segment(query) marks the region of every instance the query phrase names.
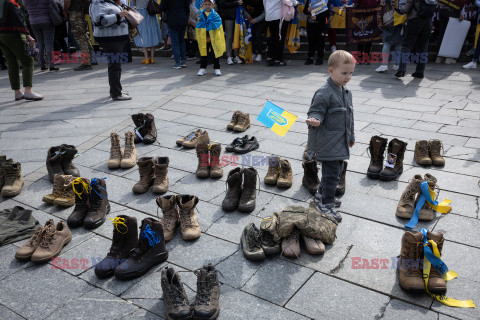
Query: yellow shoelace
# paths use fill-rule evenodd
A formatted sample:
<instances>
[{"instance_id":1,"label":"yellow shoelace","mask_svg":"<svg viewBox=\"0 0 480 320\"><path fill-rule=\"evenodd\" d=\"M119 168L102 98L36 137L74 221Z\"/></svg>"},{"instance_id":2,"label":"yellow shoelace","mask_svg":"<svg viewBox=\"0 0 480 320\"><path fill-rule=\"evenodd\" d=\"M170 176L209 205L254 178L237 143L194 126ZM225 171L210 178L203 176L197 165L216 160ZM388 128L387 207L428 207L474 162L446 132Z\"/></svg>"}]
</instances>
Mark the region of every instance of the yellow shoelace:
<instances>
[{"instance_id":1,"label":"yellow shoelace","mask_svg":"<svg viewBox=\"0 0 480 320\"><path fill-rule=\"evenodd\" d=\"M83 192L86 192L88 195L90 192L90 186L84 179L79 177L74 180L72 184L72 188L75 194L81 199L82 199L81 194L83 194ZM82 192L78 192L75 186L77 185L81 185L83 188Z\"/></svg>"},{"instance_id":2,"label":"yellow shoelace","mask_svg":"<svg viewBox=\"0 0 480 320\"><path fill-rule=\"evenodd\" d=\"M116 218L111 218L109 219L113 221L112 222L119 233L126 234L128 232L128 228L126 224L125 223L125 219L120 217L114 217ZM123 232L120 230L119 225L123 226L125 229L125 231Z\"/></svg>"}]
</instances>

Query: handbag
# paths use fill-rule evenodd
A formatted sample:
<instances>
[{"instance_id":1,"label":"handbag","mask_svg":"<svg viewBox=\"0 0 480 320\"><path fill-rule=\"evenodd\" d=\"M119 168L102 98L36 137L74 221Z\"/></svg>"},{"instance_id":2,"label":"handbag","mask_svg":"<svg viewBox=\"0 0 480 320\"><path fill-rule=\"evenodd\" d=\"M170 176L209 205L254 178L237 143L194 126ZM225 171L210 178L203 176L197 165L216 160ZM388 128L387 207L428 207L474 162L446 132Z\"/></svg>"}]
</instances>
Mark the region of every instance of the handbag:
<instances>
[{"instance_id":1,"label":"handbag","mask_svg":"<svg viewBox=\"0 0 480 320\"><path fill-rule=\"evenodd\" d=\"M50 0L49 4L50 12L50 18L54 26L57 27L65 23L65 20L63 16L60 12L60 10L57 4L54 0Z\"/></svg>"},{"instance_id":2,"label":"handbag","mask_svg":"<svg viewBox=\"0 0 480 320\"><path fill-rule=\"evenodd\" d=\"M39 61L40 54L39 53L39 49L35 46L30 46L29 41L26 41L25 44L25 55L33 58L35 62L36 61Z\"/></svg>"},{"instance_id":3,"label":"handbag","mask_svg":"<svg viewBox=\"0 0 480 320\"><path fill-rule=\"evenodd\" d=\"M143 20L144 18L139 12L132 8L128 6L124 5L122 5L122 8L128 11L128 15L126 17L127 22L133 27L137 27Z\"/></svg>"},{"instance_id":4,"label":"handbag","mask_svg":"<svg viewBox=\"0 0 480 320\"><path fill-rule=\"evenodd\" d=\"M149 15L152 15L161 14L161 7L156 0L149 0L147 7L147 11Z\"/></svg>"}]
</instances>

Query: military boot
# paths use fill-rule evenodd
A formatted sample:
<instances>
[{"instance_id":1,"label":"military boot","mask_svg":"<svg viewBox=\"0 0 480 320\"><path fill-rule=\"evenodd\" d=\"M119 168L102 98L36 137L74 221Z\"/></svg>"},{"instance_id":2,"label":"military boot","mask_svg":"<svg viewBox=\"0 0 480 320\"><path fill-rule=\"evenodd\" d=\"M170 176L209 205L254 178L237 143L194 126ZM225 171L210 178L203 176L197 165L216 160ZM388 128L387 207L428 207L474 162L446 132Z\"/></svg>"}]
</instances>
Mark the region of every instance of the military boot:
<instances>
[{"instance_id":1,"label":"military boot","mask_svg":"<svg viewBox=\"0 0 480 320\"><path fill-rule=\"evenodd\" d=\"M228 175L226 183L228 187L227 192L226 190L226 195L222 203L222 209L227 212L235 211L238 207L240 199L242 192L243 169L239 167L231 170Z\"/></svg>"},{"instance_id":2,"label":"military boot","mask_svg":"<svg viewBox=\"0 0 480 320\"><path fill-rule=\"evenodd\" d=\"M183 142L182 144L184 148L191 149L195 148L197 145L202 144L207 144L207 146L210 142L210 139L207 131L205 130L198 132L198 131L194 134L192 138Z\"/></svg>"},{"instance_id":3,"label":"military boot","mask_svg":"<svg viewBox=\"0 0 480 320\"><path fill-rule=\"evenodd\" d=\"M128 280L140 277L149 271L154 266L162 263L168 259L168 252L165 245L162 222L151 218L144 218L142 222L140 229L141 230L137 244L135 249L133 250L128 259L115 268L114 274L117 279L122 280Z\"/></svg>"},{"instance_id":4,"label":"military boot","mask_svg":"<svg viewBox=\"0 0 480 320\"><path fill-rule=\"evenodd\" d=\"M256 169L252 167L248 167L243 170L244 180L243 187L241 195L238 206L238 210L242 212L251 212L255 210L256 202L256 185L258 174Z\"/></svg>"},{"instance_id":5,"label":"military boot","mask_svg":"<svg viewBox=\"0 0 480 320\"><path fill-rule=\"evenodd\" d=\"M63 175L59 174L56 174L54 178L53 186L53 190L51 194L45 195L42 199L42 201L51 204L53 204L54 200L62 195L62 192L63 188L62 188L66 181L65 182L66 177L68 177L68 180L70 180L74 177L71 176L67 176Z\"/></svg>"},{"instance_id":6,"label":"military boot","mask_svg":"<svg viewBox=\"0 0 480 320\"><path fill-rule=\"evenodd\" d=\"M161 274L162 298L164 303L165 313L168 320L184 320L191 319L192 311L182 282L178 273L172 268L165 267L162 271Z\"/></svg>"},{"instance_id":7,"label":"military boot","mask_svg":"<svg viewBox=\"0 0 480 320\"><path fill-rule=\"evenodd\" d=\"M153 184L153 193L164 193L168 191L169 183L168 173L169 157L157 157L153 159L154 165L154 174L155 178Z\"/></svg>"},{"instance_id":8,"label":"military boot","mask_svg":"<svg viewBox=\"0 0 480 320\"><path fill-rule=\"evenodd\" d=\"M407 143L395 138L390 141L388 145L387 158L387 162L384 168L379 175L379 179L383 181L392 181L396 179L403 171L403 163L405 151L406 151Z\"/></svg>"},{"instance_id":9,"label":"military boot","mask_svg":"<svg viewBox=\"0 0 480 320\"><path fill-rule=\"evenodd\" d=\"M0 190L2 189L5 184L5 170L3 167L6 165L14 164L12 159L9 159L7 160L6 156L0 156Z\"/></svg>"},{"instance_id":10,"label":"military boot","mask_svg":"<svg viewBox=\"0 0 480 320\"><path fill-rule=\"evenodd\" d=\"M308 190L310 194L315 195L317 192L320 185L320 181L318 177L318 169L316 160L312 160L310 161L304 161L302 162L302 166L304 170L304 175L302 179L302 185Z\"/></svg>"},{"instance_id":11,"label":"military boot","mask_svg":"<svg viewBox=\"0 0 480 320\"><path fill-rule=\"evenodd\" d=\"M444 295L446 293L447 289L446 281L444 279L441 273L432 265L430 269L430 274L427 286L429 293ZM436 243L440 254L441 255L443 247L444 241L445 240L442 232L434 233L427 231L427 239L432 240ZM431 244L429 244L429 245L432 250Z\"/></svg>"},{"instance_id":12,"label":"military boot","mask_svg":"<svg viewBox=\"0 0 480 320\"><path fill-rule=\"evenodd\" d=\"M294 228L291 234L291 235L286 238L282 239L282 245L281 243L282 250L282 254L287 257L293 258L297 258L301 255L299 238L300 234L300 231L296 228Z\"/></svg>"},{"instance_id":13,"label":"military boot","mask_svg":"<svg viewBox=\"0 0 480 320\"><path fill-rule=\"evenodd\" d=\"M72 234L67 225L64 221L60 221L55 227L53 220L48 222L44 229L44 235L41 241L31 257L31 261L39 263L46 262L50 261L55 256L59 255L64 246L70 242L72 238Z\"/></svg>"},{"instance_id":14,"label":"military boot","mask_svg":"<svg viewBox=\"0 0 480 320\"><path fill-rule=\"evenodd\" d=\"M415 208L415 199L416 195L420 192L420 185L423 180L421 175L415 175L409 182L406 188L402 194L396 209L396 216L403 218L412 218Z\"/></svg>"},{"instance_id":15,"label":"military boot","mask_svg":"<svg viewBox=\"0 0 480 320\"><path fill-rule=\"evenodd\" d=\"M122 159L123 157L123 152L120 143L120 137L118 133L114 132L113 131L110 135L111 144L110 153L110 157L107 163L107 168L112 169L120 168Z\"/></svg>"},{"instance_id":16,"label":"military boot","mask_svg":"<svg viewBox=\"0 0 480 320\"><path fill-rule=\"evenodd\" d=\"M104 179L98 178L92 178L90 185L89 210L84 220L84 227L87 229L93 229L98 227L104 223L107 215L110 211L111 208L109 203L107 189L106 184Z\"/></svg>"},{"instance_id":17,"label":"military boot","mask_svg":"<svg viewBox=\"0 0 480 320\"><path fill-rule=\"evenodd\" d=\"M180 221L176 200L176 196L172 195L160 197L156 199L157 206L161 209L163 214L162 219L164 229L164 233L165 241L169 241L174 238L175 230L176 226L179 225Z\"/></svg>"},{"instance_id":18,"label":"military boot","mask_svg":"<svg viewBox=\"0 0 480 320\"><path fill-rule=\"evenodd\" d=\"M76 228L82 226L85 218L89 210L90 192L90 180L83 178L76 178L72 184L72 188L75 194L75 207L73 211L67 219L67 223L70 228Z\"/></svg>"},{"instance_id":19,"label":"military boot","mask_svg":"<svg viewBox=\"0 0 480 320\"><path fill-rule=\"evenodd\" d=\"M402 241L401 252L398 267L399 281L400 286L405 290L411 292L425 292L425 286L422 274L423 264L423 242L422 244L423 235L421 232L413 233L406 231L402 237Z\"/></svg>"},{"instance_id":20,"label":"military boot","mask_svg":"<svg viewBox=\"0 0 480 320\"><path fill-rule=\"evenodd\" d=\"M61 164L63 171L65 175L71 175L74 177L79 177L80 175L78 168L74 166L72 162L74 158L78 151L77 150L74 145L65 145L65 144L61 146L60 154L61 152Z\"/></svg>"},{"instance_id":21,"label":"military boot","mask_svg":"<svg viewBox=\"0 0 480 320\"><path fill-rule=\"evenodd\" d=\"M138 159L137 164L139 168L140 180L136 183L132 189L134 193L142 194L148 191L149 188L153 185L155 177L154 174L154 170L153 157L142 157Z\"/></svg>"},{"instance_id":22,"label":"military boot","mask_svg":"<svg viewBox=\"0 0 480 320\"><path fill-rule=\"evenodd\" d=\"M198 197L190 195L177 195L176 198L179 211L180 224L182 235L183 240L193 240L199 238L201 235L201 231L199 223L194 210L199 201Z\"/></svg>"},{"instance_id":23,"label":"military boot","mask_svg":"<svg viewBox=\"0 0 480 320\"><path fill-rule=\"evenodd\" d=\"M4 197L10 197L18 195L21 191L24 184L21 168L21 163L17 162L17 163L8 164L3 166L5 173L5 183L1 191L1 195Z\"/></svg>"},{"instance_id":24,"label":"military boot","mask_svg":"<svg viewBox=\"0 0 480 320\"><path fill-rule=\"evenodd\" d=\"M427 141L425 140L418 140L420 141L416 141L414 153L414 158L417 164L423 166L428 166L432 164L432 160L429 155L429 145Z\"/></svg>"},{"instance_id":25,"label":"military boot","mask_svg":"<svg viewBox=\"0 0 480 320\"><path fill-rule=\"evenodd\" d=\"M144 130L145 128L145 134L143 137L143 143L146 144L150 144L154 143L157 139L157 132L154 120L154 116L152 114L148 113L145 116L145 125Z\"/></svg>"},{"instance_id":26,"label":"military boot","mask_svg":"<svg viewBox=\"0 0 480 320\"><path fill-rule=\"evenodd\" d=\"M120 167L123 168L131 168L135 166L137 159L137 152L135 146L134 139L134 135L136 135L132 132L130 131L125 133L125 147L123 155L121 160ZM120 152L121 154L121 149Z\"/></svg>"},{"instance_id":27,"label":"military boot","mask_svg":"<svg viewBox=\"0 0 480 320\"><path fill-rule=\"evenodd\" d=\"M250 122L249 115L250 114L241 112L240 113L238 117L238 121L237 124L233 127L233 131L238 132L243 132L247 130L250 126Z\"/></svg>"},{"instance_id":28,"label":"military boot","mask_svg":"<svg viewBox=\"0 0 480 320\"><path fill-rule=\"evenodd\" d=\"M443 166L445 165L445 161L442 155L441 154L441 150L443 149L443 145L441 141L439 140L431 140L428 142L429 150L429 154L431 159L434 166Z\"/></svg>"},{"instance_id":29,"label":"military boot","mask_svg":"<svg viewBox=\"0 0 480 320\"><path fill-rule=\"evenodd\" d=\"M338 185L337 186L335 193L336 196L340 196L344 194L345 192L346 182L345 177L346 179L346 174L348 163L347 161L343 161L343 165L342 172L340 176L340 180Z\"/></svg>"},{"instance_id":30,"label":"military boot","mask_svg":"<svg viewBox=\"0 0 480 320\"><path fill-rule=\"evenodd\" d=\"M244 229L241 236L240 242L244 256L248 259L254 261L261 261L265 260L265 253L262 247L261 234L260 230L256 227L254 223L249 223Z\"/></svg>"},{"instance_id":31,"label":"military boot","mask_svg":"<svg viewBox=\"0 0 480 320\"><path fill-rule=\"evenodd\" d=\"M292 184L293 175L291 166L288 160L284 159L281 159L279 164L280 166L279 172L279 176L277 182L277 186L283 188L289 188L293 185Z\"/></svg>"},{"instance_id":32,"label":"military boot","mask_svg":"<svg viewBox=\"0 0 480 320\"><path fill-rule=\"evenodd\" d=\"M56 205L65 207L69 207L74 205L75 203L75 194L72 187L72 184L75 178L73 176L69 175L65 175L63 181L63 183L60 187L60 196L55 198L52 205Z\"/></svg>"},{"instance_id":33,"label":"military boot","mask_svg":"<svg viewBox=\"0 0 480 320\"><path fill-rule=\"evenodd\" d=\"M325 246L321 240L315 239L312 238L304 235L302 235L302 238L305 245L305 251L310 254L313 255L317 255L321 254L325 252Z\"/></svg>"},{"instance_id":34,"label":"military boot","mask_svg":"<svg viewBox=\"0 0 480 320\"><path fill-rule=\"evenodd\" d=\"M210 178L214 178L217 179L222 177L223 175L223 169L220 163L220 161L221 149L222 149L220 144L215 142L209 145L210 157Z\"/></svg>"},{"instance_id":35,"label":"military boot","mask_svg":"<svg viewBox=\"0 0 480 320\"><path fill-rule=\"evenodd\" d=\"M430 206L426 200L424 204L422 207L419 212L419 220L423 220L430 221L434 219L435 217L435 212ZM431 190L435 189L437 183L437 179L433 176L432 175L427 173L424 177L423 181L427 181L428 185ZM417 203L419 198L420 198L421 193L420 191L417 195L415 202L415 206Z\"/></svg>"},{"instance_id":36,"label":"military boot","mask_svg":"<svg viewBox=\"0 0 480 320\"><path fill-rule=\"evenodd\" d=\"M273 255L277 254L281 252L281 248L279 243L275 242L273 236L268 230L269 225L269 221L264 219L263 218L260 224L260 236L261 246L266 255Z\"/></svg>"},{"instance_id":37,"label":"military boot","mask_svg":"<svg viewBox=\"0 0 480 320\"><path fill-rule=\"evenodd\" d=\"M146 133L145 130L145 124L146 120L145 118L145 114L141 113L137 113L139 114L134 114L131 116L135 126L136 127L135 132L134 142L135 144L143 142L142 141L142 140Z\"/></svg>"},{"instance_id":38,"label":"military boot","mask_svg":"<svg viewBox=\"0 0 480 320\"><path fill-rule=\"evenodd\" d=\"M195 303L193 309L193 319L204 320L217 319L220 312L219 302L220 292L217 271L213 265L210 262L208 265L204 265L202 269L195 270L195 274L197 275L197 293Z\"/></svg>"},{"instance_id":39,"label":"military boot","mask_svg":"<svg viewBox=\"0 0 480 320\"><path fill-rule=\"evenodd\" d=\"M196 151L198 160L198 164L196 172L196 176L199 178L205 178L209 177L210 173L210 157L209 153L208 144L206 143L201 143L203 144L198 144L196 147Z\"/></svg>"},{"instance_id":40,"label":"military boot","mask_svg":"<svg viewBox=\"0 0 480 320\"><path fill-rule=\"evenodd\" d=\"M279 175L280 168L279 163L280 160L278 156L274 155L273 155L269 157L269 165L267 173L264 179L264 183L268 185L276 185Z\"/></svg>"},{"instance_id":41,"label":"military boot","mask_svg":"<svg viewBox=\"0 0 480 320\"><path fill-rule=\"evenodd\" d=\"M384 156L385 151L387 144L387 139L377 136L373 136L370 141L369 148L370 155L371 159L370 164L367 171L367 177L374 179L378 179L383 166Z\"/></svg>"},{"instance_id":42,"label":"military boot","mask_svg":"<svg viewBox=\"0 0 480 320\"><path fill-rule=\"evenodd\" d=\"M109 252L105 258L95 265L95 273L98 278L107 278L113 275L115 268L128 259L128 258L137 245L138 240L137 221L136 217L131 217L124 215L119 215L113 219L111 218L114 226L113 231L112 244Z\"/></svg>"},{"instance_id":43,"label":"military boot","mask_svg":"<svg viewBox=\"0 0 480 320\"><path fill-rule=\"evenodd\" d=\"M176 141L176 145L182 148L183 142L191 140L195 135L200 133L203 131L200 129L195 130L197 131L193 131L188 134L182 138L181 138Z\"/></svg>"},{"instance_id":44,"label":"military boot","mask_svg":"<svg viewBox=\"0 0 480 320\"><path fill-rule=\"evenodd\" d=\"M61 146L56 146L58 147L52 147L47 151L46 165L50 182L52 183L54 182L54 178L55 174L64 175L64 173L61 162L61 156L60 152Z\"/></svg>"},{"instance_id":45,"label":"military boot","mask_svg":"<svg viewBox=\"0 0 480 320\"><path fill-rule=\"evenodd\" d=\"M228 124L227 126L227 130L233 130L234 127L238 122L239 115L241 114L241 111L238 110L233 113L231 120Z\"/></svg>"},{"instance_id":46,"label":"military boot","mask_svg":"<svg viewBox=\"0 0 480 320\"><path fill-rule=\"evenodd\" d=\"M40 226L39 226L32 237L21 247L17 250L15 254L15 258L20 261L27 261L31 259L31 257L42 240L44 235L44 228ZM49 220L48 222L47 220L47 226L49 223L53 223L53 220Z\"/></svg>"}]
</instances>

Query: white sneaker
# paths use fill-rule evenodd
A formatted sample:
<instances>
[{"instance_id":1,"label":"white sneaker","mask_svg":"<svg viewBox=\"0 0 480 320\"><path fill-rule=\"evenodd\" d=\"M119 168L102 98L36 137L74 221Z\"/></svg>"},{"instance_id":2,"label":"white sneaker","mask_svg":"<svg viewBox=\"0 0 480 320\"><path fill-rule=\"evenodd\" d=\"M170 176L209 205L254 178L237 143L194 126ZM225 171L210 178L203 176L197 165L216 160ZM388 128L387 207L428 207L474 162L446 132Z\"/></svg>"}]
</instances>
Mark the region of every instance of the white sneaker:
<instances>
[{"instance_id":1,"label":"white sneaker","mask_svg":"<svg viewBox=\"0 0 480 320\"><path fill-rule=\"evenodd\" d=\"M206 74L206 69L202 68L200 69L199 70L197 74L197 76L202 76Z\"/></svg>"},{"instance_id":2,"label":"white sneaker","mask_svg":"<svg viewBox=\"0 0 480 320\"><path fill-rule=\"evenodd\" d=\"M384 72L388 71L388 65L385 65L383 64L381 65L374 71L379 72Z\"/></svg>"},{"instance_id":3,"label":"white sneaker","mask_svg":"<svg viewBox=\"0 0 480 320\"><path fill-rule=\"evenodd\" d=\"M232 57L228 57L227 60L227 64L229 65L233 65L233 62Z\"/></svg>"},{"instance_id":4,"label":"white sneaker","mask_svg":"<svg viewBox=\"0 0 480 320\"><path fill-rule=\"evenodd\" d=\"M476 69L477 67L477 63L472 61L472 62L469 63L463 66L463 69Z\"/></svg>"},{"instance_id":5,"label":"white sneaker","mask_svg":"<svg viewBox=\"0 0 480 320\"><path fill-rule=\"evenodd\" d=\"M243 62L238 56L234 58L233 61L238 64L242 64Z\"/></svg>"},{"instance_id":6,"label":"white sneaker","mask_svg":"<svg viewBox=\"0 0 480 320\"><path fill-rule=\"evenodd\" d=\"M399 69L399 65L394 64L393 69L395 71L397 71Z\"/></svg>"},{"instance_id":7,"label":"white sneaker","mask_svg":"<svg viewBox=\"0 0 480 320\"><path fill-rule=\"evenodd\" d=\"M331 51L332 53L336 51L337 49L335 45L332 45L331 47Z\"/></svg>"},{"instance_id":8,"label":"white sneaker","mask_svg":"<svg viewBox=\"0 0 480 320\"><path fill-rule=\"evenodd\" d=\"M256 62L261 62L262 60L262 55L261 54L257 54L256 58L255 59Z\"/></svg>"},{"instance_id":9,"label":"white sneaker","mask_svg":"<svg viewBox=\"0 0 480 320\"><path fill-rule=\"evenodd\" d=\"M220 69L216 69L214 70L215 72L216 77L217 76L221 76L221 72Z\"/></svg>"},{"instance_id":10,"label":"white sneaker","mask_svg":"<svg viewBox=\"0 0 480 320\"><path fill-rule=\"evenodd\" d=\"M435 61L436 64L440 64L445 62L445 58L443 57L438 56Z\"/></svg>"},{"instance_id":11,"label":"white sneaker","mask_svg":"<svg viewBox=\"0 0 480 320\"><path fill-rule=\"evenodd\" d=\"M454 64L456 63L456 59L450 58L446 58L445 63L446 64Z\"/></svg>"}]
</instances>

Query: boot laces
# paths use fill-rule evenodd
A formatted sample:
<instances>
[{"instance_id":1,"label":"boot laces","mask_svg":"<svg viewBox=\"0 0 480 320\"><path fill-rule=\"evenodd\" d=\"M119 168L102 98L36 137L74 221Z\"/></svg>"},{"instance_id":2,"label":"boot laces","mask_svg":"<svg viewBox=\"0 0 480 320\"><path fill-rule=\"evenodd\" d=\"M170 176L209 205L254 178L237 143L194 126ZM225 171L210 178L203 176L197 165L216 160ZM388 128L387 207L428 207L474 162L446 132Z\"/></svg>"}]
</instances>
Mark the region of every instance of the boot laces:
<instances>
[{"instance_id":1,"label":"boot laces","mask_svg":"<svg viewBox=\"0 0 480 320\"><path fill-rule=\"evenodd\" d=\"M235 111L232 116L231 121L232 122L236 122L238 121L239 113L238 111Z\"/></svg>"},{"instance_id":2,"label":"boot laces","mask_svg":"<svg viewBox=\"0 0 480 320\"><path fill-rule=\"evenodd\" d=\"M141 231L137 247L132 254L131 258L134 260L138 261L145 252L148 251L149 247L153 247L157 244L161 242L161 237L158 233L151 229L150 225L148 223L147 226Z\"/></svg>"},{"instance_id":3,"label":"boot laces","mask_svg":"<svg viewBox=\"0 0 480 320\"><path fill-rule=\"evenodd\" d=\"M31 238L26 244L26 246L31 247L37 245L40 240L40 236L41 236L44 230L43 228L39 228Z\"/></svg>"},{"instance_id":4,"label":"boot laces","mask_svg":"<svg viewBox=\"0 0 480 320\"><path fill-rule=\"evenodd\" d=\"M418 192L417 188L415 188L412 186L406 190L406 192L404 196L404 200L408 201L413 200L414 197Z\"/></svg>"},{"instance_id":5,"label":"boot laces","mask_svg":"<svg viewBox=\"0 0 480 320\"><path fill-rule=\"evenodd\" d=\"M188 212L186 213L180 214L180 218L182 225L183 225L187 228L193 228L193 222L191 218L191 216Z\"/></svg>"},{"instance_id":6,"label":"boot laces","mask_svg":"<svg viewBox=\"0 0 480 320\"><path fill-rule=\"evenodd\" d=\"M183 290L178 286L176 284L170 283L168 292L173 303L174 307L182 306L183 305L187 305L188 303L185 298L183 294Z\"/></svg>"},{"instance_id":7,"label":"boot laces","mask_svg":"<svg viewBox=\"0 0 480 320\"><path fill-rule=\"evenodd\" d=\"M128 232L128 228L125 223L125 219L120 217L110 218L114 224L114 228L112 240L112 245L110 251L108 255L113 256L119 256L125 251L126 247L126 243L127 237L124 235Z\"/></svg>"},{"instance_id":8,"label":"boot laces","mask_svg":"<svg viewBox=\"0 0 480 320\"><path fill-rule=\"evenodd\" d=\"M259 232L251 231L252 232L248 232L247 237L249 250L253 250L255 248L261 248L261 242L262 244L261 237L261 236Z\"/></svg>"},{"instance_id":9,"label":"boot laces","mask_svg":"<svg viewBox=\"0 0 480 320\"><path fill-rule=\"evenodd\" d=\"M114 158L119 158L121 157L120 146L120 142L118 137L114 136L112 136L111 139L111 157Z\"/></svg>"},{"instance_id":10,"label":"boot laces","mask_svg":"<svg viewBox=\"0 0 480 320\"><path fill-rule=\"evenodd\" d=\"M41 247L48 249L50 246L56 233L56 230L52 231L51 228L53 227L47 227L47 229L45 231L45 235L43 238L41 243L40 244Z\"/></svg>"},{"instance_id":11,"label":"boot laces","mask_svg":"<svg viewBox=\"0 0 480 320\"><path fill-rule=\"evenodd\" d=\"M221 273L217 270L211 271L205 274L205 280L200 280L201 274L202 269L198 269L193 272L200 278L197 281L197 296L196 305L210 305L210 301L212 296L211 293L217 278L217 273Z\"/></svg>"},{"instance_id":12,"label":"boot laces","mask_svg":"<svg viewBox=\"0 0 480 320\"><path fill-rule=\"evenodd\" d=\"M276 243L273 239L273 237L270 232L266 231L261 231L260 237L261 239L261 243L265 244L267 246L272 247L276 245Z\"/></svg>"},{"instance_id":13,"label":"boot laces","mask_svg":"<svg viewBox=\"0 0 480 320\"><path fill-rule=\"evenodd\" d=\"M428 143L426 144L419 144L419 148L418 149L420 157L429 157L430 145L429 147Z\"/></svg>"},{"instance_id":14,"label":"boot laces","mask_svg":"<svg viewBox=\"0 0 480 320\"><path fill-rule=\"evenodd\" d=\"M444 152L443 144L441 141L435 140L431 142L429 146L430 148L430 152L432 157L436 157L441 156Z\"/></svg>"},{"instance_id":15,"label":"boot laces","mask_svg":"<svg viewBox=\"0 0 480 320\"><path fill-rule=\"evenodd\" d=\"M82 195L87 195L87 197L90 193L90 186L84 179L80 178L76 178L72 183L72 187L73 191L78 197L80 199L82 199ZM78 191L76 186L81 186L82 188L82 190L80 192Z\"/></svg>"},{"instance_id":16,"label":"boot laces","mask_svg":"<svg viewBox=\"0 0 480 320\"><path fill-rule=\"evenodd\" d=\"M126 158L130 158L133 152L134 148L133 136L129 134L126 139L125 145L124 156Z\"/></svg>"},{"instance_id":17,"label":"boot laces","mask_svg":"<svg viewBox=\"0 0 480 320\"><path fill-rule=\"evenodd\" d=\"M11 170L13 171L7 171L5 177L5 185L10 185L14 184L15 180L16 180L18 175L16 170Z\"/></svg>"},{"instance_id":18,"label":"boot laces","mask_svg":"<svg viewBox=\"0 0 480 320\"><path fill-rule=\"evenodd\" d=\"M91 208L94 212L95 211L99 208L102 203L102 200L108 197L108 194L104 195L106 196L104 197L100 194L101 190L104 190L106 194L106 189L98 185L98 178L93 178L91 181L90 185L90 189L91 198L90 196L91 202L90 201ZM102 179L107 179L106 177Z\"/></svg>"},{"instance_id":19,"label":"boot laces","mask_svg":"<svg viewBox=\"0 0 480 320\"><path fill-rule=\"evenodd\" d=\"M383 163L384 156L385 150L381 145L377 144L375 145L379 146L377 147L376 148L374 143L373 145L371 145L367 148L368 154L370 157L373 164L373 165L377 166L381 166ZM373 155L377 155L378 153L378 157L374 157Z\"/></svg>"},{"instance_id":20,"label":"boot laces","mask_svg":"<svg viewBox=\"0 0 480 320\"><path fill-rule=\"evenodd\" d=\"M288 173L289 173L291 169L290 165L289 165L285 163L282 165L280 165L280 178L285 179L288 177Z\"/></svg>"}]
</instances>

